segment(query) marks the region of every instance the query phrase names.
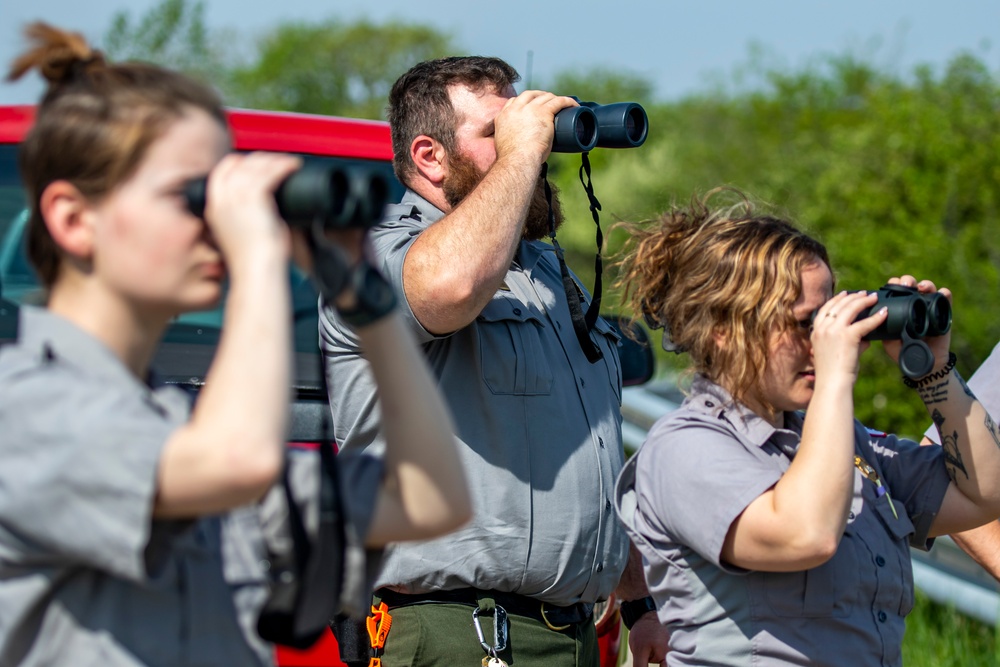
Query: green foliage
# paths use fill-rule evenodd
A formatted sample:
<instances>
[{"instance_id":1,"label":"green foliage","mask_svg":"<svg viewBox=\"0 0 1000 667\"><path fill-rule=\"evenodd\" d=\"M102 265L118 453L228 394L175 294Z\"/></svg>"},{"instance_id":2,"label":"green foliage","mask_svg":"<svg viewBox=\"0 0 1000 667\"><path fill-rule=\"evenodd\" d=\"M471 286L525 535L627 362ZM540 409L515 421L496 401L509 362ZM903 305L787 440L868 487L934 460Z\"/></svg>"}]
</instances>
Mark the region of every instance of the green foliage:
<instances>
[{"instance_id":1,"label":"green foliage","mask_svg":"<svg viewBox=\"0 0 1000 667\"><path fill-rule=\"evenodd\" d=\"M907 618L907 628L903 646L903 664L909 667L939 667L943 665L960 665L964 667L993 667L998 664L997 652L1000 647L1000 635L997 630L961 614L950 608L932 603L925 595L917 590L915 608Z\"/></svg>"},{"instance_id":2,"label":"green foliage","mask_svg":"<svg viewBox=\"0 0 1000 667\"><path fill-rule=\"evenodd\" d=\"M234 71L229 98L240 106L381 119L392 83L411 66L421 61L454 53L451 37L427 26L401 24L393 22L377 25L364 21L349 24L332 20L318 24L288 23L279 25L261 39L256 61Z\"/></svg>"},{"instance_id":3,"label":"green foliage","mask_svg":"<svg viewBox=\"0 0 1000 667\"><path fill-rule=\"evenodd\" d=\"M600 67L584 72L574 70L559 73L549 89L553 92L564 95L573 95L584 101L593 101L603 104L618 102L636 102L646 105L653 101L653 85L647 80L637 75Z\"/></svg>"},{"instance_id":4,"label":"green foliage","mask_svg":"<svg viewBox=\"0 0 1000 667\"><path fill-rule=\"evenodd\" d=\"M955 321L952 346L960 358L959 369L967 378L1000 338L1000 319L995 315L1000 298L1000 161L1000 84L974 56L961 55L939 74L922 67L906 78L887 74L855 57L827 57L800 71L766 70L756 73L765 88L728 94L720 90L648 108L650 133L646 146L630 151L594 151L594 181L605 221L651 218L671 204L724 183L736 186L820 237L830 252L840 288L875 289L892 276L909 273L954 290ZM929 420L919 399L899 382L899 370L875 345L864 357L856 394L857 416L874 427L911 435L921 434ZM595 243L582 189L575 181L579 156L553 156L553 179L562 188L569 222L559 234L579 273L588 275ZM612 235L607 248L612 253L622 240Z\"/></svg>"},{"instance_id":5,"label":"green foliage","mask_svg":"<svg viewBox=\"0 0 1000 667\"><path fill-rule=\"evenodd\" d=\"M191 2L184 0L163 0L133 23L128 11L119 11L113 16L112 23L104 38L104 49L112 60L137 60L151 62L197 75L207 80L216 80L225 76L225 57L216 40L210 34L204 21L205 6L202 0Z\"/></svg>"}]
</instances>

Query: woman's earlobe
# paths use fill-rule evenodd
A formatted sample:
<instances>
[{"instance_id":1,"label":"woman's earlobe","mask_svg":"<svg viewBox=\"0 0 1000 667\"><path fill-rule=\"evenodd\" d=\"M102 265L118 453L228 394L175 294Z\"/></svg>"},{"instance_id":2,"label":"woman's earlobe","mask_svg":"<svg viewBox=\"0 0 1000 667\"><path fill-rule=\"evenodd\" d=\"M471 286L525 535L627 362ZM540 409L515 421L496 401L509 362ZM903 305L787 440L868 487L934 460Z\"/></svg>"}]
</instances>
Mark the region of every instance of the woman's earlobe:
<instances>
[{"instance_id":1,"label":"woman's earlobe","mask_svg":"<svg viewBox=\"0 0 1000 667\"><path fill-rule=\"evenodd\" d=\"M65 252L78 258L89 258L92 253L93 243L93 209L86 197L73 185L67 181L61 180L49 184L43 191L39 201L40 213L49 232L56 244Z\"/></svg>"}]
</instances>

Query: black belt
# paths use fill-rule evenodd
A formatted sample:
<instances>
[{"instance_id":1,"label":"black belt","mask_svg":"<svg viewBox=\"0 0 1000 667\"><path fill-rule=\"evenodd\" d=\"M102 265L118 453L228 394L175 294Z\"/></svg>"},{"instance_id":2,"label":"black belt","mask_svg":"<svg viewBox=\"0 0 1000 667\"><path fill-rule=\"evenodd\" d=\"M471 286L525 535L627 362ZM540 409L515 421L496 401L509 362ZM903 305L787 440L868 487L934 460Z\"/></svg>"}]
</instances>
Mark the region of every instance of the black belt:
<instances>
[{"instance_id":1,"label":"black belt","mask_svg":"<svg viewBox=\"0 0 1000 667\"><path fill-rule=\"evenodd\" d=\"M436 591L420 594L405 594L382 588L374 592L390 609L404 606L430 602L460 604L477 607L479 598L487 597L492 599L509 614L529 617L541 621L551 629L562 630L572 625L592 620L593 604L577 603L567 606L555 606L524 595L494 591L485 591L469 588Z\"/></svg>"}]
</instances>

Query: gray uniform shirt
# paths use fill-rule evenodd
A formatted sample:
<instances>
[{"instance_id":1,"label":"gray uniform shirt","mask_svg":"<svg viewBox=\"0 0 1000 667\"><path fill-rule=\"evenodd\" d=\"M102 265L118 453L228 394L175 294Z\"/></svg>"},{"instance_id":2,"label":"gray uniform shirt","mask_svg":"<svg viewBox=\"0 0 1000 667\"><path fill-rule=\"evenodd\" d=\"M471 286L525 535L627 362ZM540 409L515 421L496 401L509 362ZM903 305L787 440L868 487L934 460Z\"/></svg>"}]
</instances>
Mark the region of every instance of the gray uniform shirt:
<instances>
[{"instance_id":1,"label":"gray uniform shirt","mask_svg":"<svg viewBox=\"0 0 1000 667\"><path fill-rule=\"evenodd\" d=\"M0 348L0 580L0 666L29 665L129 666L144 665L265 665L271 662L271 649L255 635L256 617L266 596L261 525L255 507L195 521L152 520L158 462L166 440L189 417L190 397L173 386L148 387L128 371L108 348L66 320L47 311L24 306L21 310L19 343ZM369 482L349 493L349 510L364 534L378 475L350 466L341 477Z\"/></svg>"},{"instance_id":2,"label":"gray uniform shirt","mask_svg":"<svg viewBox=\"0 0 1000 667\"><path fill-rule=\"evenodd\" d=\"M819 567L799 572L761 572L744 570L721 561L722 546L731 524L750 503L777 482L795 456L801 436L802 415L785 413L785 429L776 429L746 408L732 406L728 392L699 376L683 406L654 425L640 451L625 467L617 488L617 508L643 558L645 575L662 621L671 631L669 665L900 665L905 617L914 603L909 545L929 548L928 533L949 483L941 450L870 430L855 422L855 453L875 468L890 494L878 494L875 484L856 470L853 499L845 531L834 557Z\"/></svg>"},{"instance_id":3,"label":"gray uniform shirt","mask_svg":"<svg viewBox=\"0 0 1000 667\"><path fill-rule=\"evenodd\" d=\"M573 329L555 255L548 243L522 241L502 286L472 324L448 336L434 336L422 328L403 299L402 309L423 347L456 422L462 463L470 481L475 513L473 520L459 531L432 541L395 545L388 552L379 584L407 593L468 587L520 593L559 605L605 599L616 586L627 557L627 538L613 514L612 488L623 461L620 408L621 383L616 334L602 318L591 335L605 355L593 365L586 360ZM361 357L355 335L328 308L321 314L320 337L329 376L338 380L330 384L336 439L345 450L382 446L379 408L368 363ZM403 262L413 240L444 213L410 191L371 234L377 264L401 294Z\"/></svg>"}]
</instances>

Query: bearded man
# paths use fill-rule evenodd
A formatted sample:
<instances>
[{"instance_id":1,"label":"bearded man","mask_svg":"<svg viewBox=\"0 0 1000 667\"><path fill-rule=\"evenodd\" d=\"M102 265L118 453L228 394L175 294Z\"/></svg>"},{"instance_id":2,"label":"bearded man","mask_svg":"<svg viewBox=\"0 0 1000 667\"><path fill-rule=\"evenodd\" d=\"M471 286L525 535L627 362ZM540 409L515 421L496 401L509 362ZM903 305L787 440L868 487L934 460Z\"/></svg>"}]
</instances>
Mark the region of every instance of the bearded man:
<instances>
[{"instance_id":1,"label":"bearded man","mask_svg":"<svg viewBox=\"0 0 1000 667\"><path fill-rule=\"evenodd\" d=\"M403 312L419 338L455 419L462 458L472 491L475 514L470 524L440 540L395 545L388 550L373 604L385 604L393 620L380 658L382 666L503 664L596 667L599 662L592 612L594 603L608 598L623 579L631 585L619 591L625 601L646 596L639 562L622 578L631 549L611 505L615 481L623 462L620 426L621 377L614 330L600 317L589 335L603 354L595 363L588 362L574 329L554 247L540 240L549 233L548 208L540 172L552 146L555 113L578 102L543 91L513 92L518 75L508 64L495 58L459 57L423 62L400 77L390 93L389 110L396 176L409 190L370 234L375 261L398 291ZM327 365L336 439L343 449L380 447L379 414L394 407L378 403L374 383L352 332L330 308L321 316L321 342ZM632 630L650 659L660 662L666 642L653 612ZM551 200L557 224L562 219L555 194ZM379 507L378 513L396 513L399 507ZM493 633L495 621L510 634ZM476 624L485 633L482 643L474 631Z\"/></svg>"}]
</instances>

